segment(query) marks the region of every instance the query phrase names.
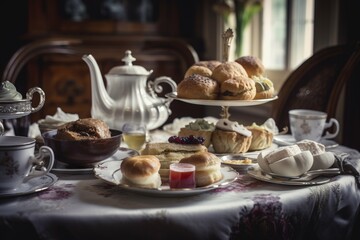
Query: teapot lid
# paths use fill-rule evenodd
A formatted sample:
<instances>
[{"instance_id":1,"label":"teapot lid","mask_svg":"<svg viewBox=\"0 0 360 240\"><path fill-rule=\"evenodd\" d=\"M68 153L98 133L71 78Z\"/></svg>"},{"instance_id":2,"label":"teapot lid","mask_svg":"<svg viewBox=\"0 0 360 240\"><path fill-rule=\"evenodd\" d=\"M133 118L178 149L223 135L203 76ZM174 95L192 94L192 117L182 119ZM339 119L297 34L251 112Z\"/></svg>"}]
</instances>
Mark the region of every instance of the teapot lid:
<instances>
[{"instance_id":1,"label":"teapot lid","mask_svg":"<svg viewBox=\"0 0 360 240\"><path fill-rule=\"evenodd\" d=\"M110 70L108 74L111 75L148 75L153 71L147 71L144 67L136 65L132 65L134 64L132 62L136 60L131 54L131 52L132 51L128 50L126 51L125 52L125 57L121 59L125 64L122 66L118 66L114 67Z\"/></svg>"}]
</instances>

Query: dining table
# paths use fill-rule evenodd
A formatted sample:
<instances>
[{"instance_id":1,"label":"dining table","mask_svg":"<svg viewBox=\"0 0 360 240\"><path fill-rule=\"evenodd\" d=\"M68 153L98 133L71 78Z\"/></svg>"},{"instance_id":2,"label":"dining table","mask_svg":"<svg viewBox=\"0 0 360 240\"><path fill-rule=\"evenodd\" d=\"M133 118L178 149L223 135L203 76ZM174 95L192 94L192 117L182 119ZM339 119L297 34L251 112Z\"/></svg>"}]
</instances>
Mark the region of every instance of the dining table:
<instances>
[{"instance_id":1,"label":"dining table","mask_svg":"<svg viewBox=\"0 0 360 240\"><path fill-rule=\"evenodd\" d=\"M319 184L288 185L258 180L246 172L240 172L234 181L224 185L219 185L204 191L195 191L191 194L163 194L155 190L150 192L134 191L105 181L94 174L94 168L87 171L52 171L54 182L45 189L27 194L0 197L0 239L7 239L158 239L359 239L360 215L359 211L360 201L360 193L359 176L348 172L329 177L329 181ZM338 154L347 153L347 163L351 164L355 172L360 172L360 154L357 150L339 145L328 150ZM163 131L157 131L151 141L157 141ZM120 168L121 157L114 159Z\"/></svg>"}]
</instances>

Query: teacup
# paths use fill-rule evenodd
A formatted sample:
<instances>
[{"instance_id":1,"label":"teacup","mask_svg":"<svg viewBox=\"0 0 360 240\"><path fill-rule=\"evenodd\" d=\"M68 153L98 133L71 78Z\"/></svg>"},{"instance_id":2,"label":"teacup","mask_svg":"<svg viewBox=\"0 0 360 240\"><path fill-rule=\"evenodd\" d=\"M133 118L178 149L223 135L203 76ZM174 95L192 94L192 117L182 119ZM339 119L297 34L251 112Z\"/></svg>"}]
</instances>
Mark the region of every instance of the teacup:
<instances>
[{"instance_id":1,"label":"teacup","mask_svg":"<svg viewBox=\"0 0 360 240\"><path fill-rule=\"evenodd\" d=\"M295 109L289 111L289 115L290 125L291 132L296 141L300 141L306 139L315 141L319 142L322 138L327 139L335 138L339 132L339 123L336 119L332 118L327 122L326 121L327 117L327 113L319 111L304 109ZM329 128L333 126L335 127L334 133L327 132L323 135L324 130Z\"/></svg>"},{"instance_id":2,"label":"teacup","mask_svg":"<svg viewBox=\"0 0 360 240\"><path fill-rule=\"evenodd\" d=\"M0 136L0 191L8 191L15 190L24 183L35 177L46 175L51 170L54 163L54 155L52 149L46 146L40 147L38 154L34 155L35 147L35 139L27 137L17 136Z\"/></svg>"}]
</instances>

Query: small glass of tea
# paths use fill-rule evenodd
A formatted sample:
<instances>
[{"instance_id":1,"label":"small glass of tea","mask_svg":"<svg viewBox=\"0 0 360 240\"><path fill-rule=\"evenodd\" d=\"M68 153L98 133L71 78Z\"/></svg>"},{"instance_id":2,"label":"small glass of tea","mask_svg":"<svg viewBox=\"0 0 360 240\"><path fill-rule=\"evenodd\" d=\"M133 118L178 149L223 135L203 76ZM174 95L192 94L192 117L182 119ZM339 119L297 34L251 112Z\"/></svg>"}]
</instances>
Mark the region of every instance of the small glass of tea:
<instances>
[{"instance_id":1,"label":"small glass of tea","mask_svg":"<svg viewBox=\"0 0 360 240\"><path fill-rule=\"evenodd\" d=\"M137 123L125 123L122 128L122 133L124 142L126 143L129 148L133 149L138 151L141 150L144 145L146 141L146 132L147 134L146 126L145 124Z\"/></svg>"}]
</instances>

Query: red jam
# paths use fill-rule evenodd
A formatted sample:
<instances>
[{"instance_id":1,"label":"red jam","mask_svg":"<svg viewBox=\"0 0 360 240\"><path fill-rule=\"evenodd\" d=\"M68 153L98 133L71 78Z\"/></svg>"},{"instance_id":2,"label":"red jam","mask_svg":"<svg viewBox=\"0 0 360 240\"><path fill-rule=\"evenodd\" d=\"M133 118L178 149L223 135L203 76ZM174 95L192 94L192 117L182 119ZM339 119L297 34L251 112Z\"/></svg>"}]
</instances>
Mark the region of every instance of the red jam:
<instances>
[{"instance_id":1,"label":"red jam","mask_svg":"<svg viewBox=\"0 0 360 240\"><path fill-rule=\"evenodd\" d=\"M195 178L195 166L191 164L183 163L175 163L170 165L169 184L171 189L172 188L194 188L196 187Z\"/></svg>"}]
</instances>

